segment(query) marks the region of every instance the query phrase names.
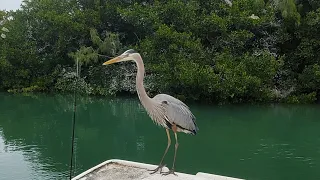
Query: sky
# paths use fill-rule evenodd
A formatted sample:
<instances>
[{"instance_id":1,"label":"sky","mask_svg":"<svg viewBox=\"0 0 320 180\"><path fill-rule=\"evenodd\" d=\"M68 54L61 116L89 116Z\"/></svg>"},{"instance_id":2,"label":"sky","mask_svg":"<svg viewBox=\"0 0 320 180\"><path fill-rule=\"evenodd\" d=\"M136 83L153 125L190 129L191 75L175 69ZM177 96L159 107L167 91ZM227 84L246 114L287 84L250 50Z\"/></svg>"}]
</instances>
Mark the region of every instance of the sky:
<instances>
[{"instance_id":1,"label":"sky","mask_svg":"<svg viewBox=\"0 0 320 180\"><path fill-rule=\"evenodd\" d=\"M0 10L4 10L4 9L8 11L11 10L18 10L16 9L20 8L20 4L22 3L22 0L0 0Z\"/></svg>"}]
</instances>

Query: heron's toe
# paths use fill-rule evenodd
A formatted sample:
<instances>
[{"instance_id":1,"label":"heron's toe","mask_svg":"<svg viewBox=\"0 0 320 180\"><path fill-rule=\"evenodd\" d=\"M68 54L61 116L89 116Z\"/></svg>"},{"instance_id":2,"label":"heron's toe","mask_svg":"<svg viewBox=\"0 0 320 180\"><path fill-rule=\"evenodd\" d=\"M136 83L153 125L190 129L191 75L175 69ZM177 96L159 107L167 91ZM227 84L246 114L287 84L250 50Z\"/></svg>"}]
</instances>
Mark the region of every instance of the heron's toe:
<instances>
[{"instance_id":1,"label":"heron's toe","mask_svg":"<svg viewBox=\"0 0 320 180\"><path fill-rule=\"evenodd\" d=\"M160 173L163 175L167 175L172 174L176 176L178 175L176 174L174 169L172 169L167 172Z\"/></svg>"},{"instance_id":2,"label":"heron's toe","mask_svg":"<svg viewBox=\"0 0 320 180\"><path fill-rule=\"evenodd\" d=\"M160 164L157 168L152 170L147 170L149 171L153 171L149 174L153 174L160 170L160 175L162 173L162 169L165 165L166 167L166 164L162 165Z\"/></svg>"}]
</instances>

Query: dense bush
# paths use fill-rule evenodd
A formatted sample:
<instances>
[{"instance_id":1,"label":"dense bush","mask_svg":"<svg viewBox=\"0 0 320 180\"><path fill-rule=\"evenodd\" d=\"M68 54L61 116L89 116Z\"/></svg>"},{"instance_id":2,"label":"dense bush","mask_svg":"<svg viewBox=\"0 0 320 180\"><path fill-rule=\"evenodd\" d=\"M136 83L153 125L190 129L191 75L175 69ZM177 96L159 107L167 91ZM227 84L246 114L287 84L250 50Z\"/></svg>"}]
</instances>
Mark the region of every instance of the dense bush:
<instances>
[{"instance_id":1,"label":"dense bush","mask_svg":"<svg viewBox=\"0 0 320 180\"><path fill-rule=\"evenodd\" d=\"M50 1L30 0L24 2L20 10L8 12L0 11L0 30L2 34L0 44L0 89L12 92L49 91L70 92L76 88L83 93L95 95L114 95L126 93L135 93L135 76L136 68L133 63L124 63L105 67L101 65L104 61L121 53L128 48L133 48L139 51L145 61L146 73L145 86L150 94L167 93L184 100L219 103L259 102L309 103L320 99L320 2L312 0L236 0L230 5L223 1L186 0L149 1L142 0L128 1L104 0L96 1L70 0L54 0ZM80 79L75 75L78 64Z\"/></svg>"}]
</instances>

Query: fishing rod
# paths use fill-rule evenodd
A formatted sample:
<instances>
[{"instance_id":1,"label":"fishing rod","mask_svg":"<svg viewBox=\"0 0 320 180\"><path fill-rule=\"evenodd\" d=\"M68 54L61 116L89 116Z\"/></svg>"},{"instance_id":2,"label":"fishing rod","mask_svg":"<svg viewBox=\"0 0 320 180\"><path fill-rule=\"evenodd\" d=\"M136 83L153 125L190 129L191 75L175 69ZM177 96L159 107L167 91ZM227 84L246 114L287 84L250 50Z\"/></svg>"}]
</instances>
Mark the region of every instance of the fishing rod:
<instances>
[{"instance_id":1,"label":"fishing rod","mask_svg":"<svg viewBox=\"0 0 320 180\"><path fill-rule=\"evenodd\" d=\"M76 119L77 101L77 92L76 90L78 86L78 81L80 77L80 71L79 60L77 57L76 62L76 76L75 80L74 95L74 104L73 113L72 130L71 147L70 164L69 180L73 179L72 178L73 173L74 175L73 168L73 164L74 164L73 160L75 145L75 131ZM109 58L111 57L109 56L98 54L96 55Z\"/></svg>"},{"instance_id":2,"label":"fishing rod","mask_svg":"<svg viewBox=\"0 0 320 180\"><path fill-rule=\"evenodd\" d=\"M73 115L72 130L71 147L70 165L69 180L71 180L74 172L73 171L73 160L74 152L75 136L75 131L76 119L76 115L77 99L76 94L77 96L76 89L78 83L79 73L79 63L77 58L76 65L76 75L74 91L74 102Z\"/></svg>"}]
</instances>

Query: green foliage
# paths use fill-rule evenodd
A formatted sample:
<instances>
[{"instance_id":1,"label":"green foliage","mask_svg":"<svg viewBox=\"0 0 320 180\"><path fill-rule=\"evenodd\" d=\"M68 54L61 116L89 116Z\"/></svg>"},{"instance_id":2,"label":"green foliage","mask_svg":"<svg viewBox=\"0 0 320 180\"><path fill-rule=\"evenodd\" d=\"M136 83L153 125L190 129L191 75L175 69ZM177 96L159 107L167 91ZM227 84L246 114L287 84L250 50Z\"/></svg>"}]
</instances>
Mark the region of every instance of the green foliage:
<instances>
[{"instance_id":1,"label":"green foliage","mask_svg":"<svg viewBox=\"0 0 320 180\"><path fill-rule=\"evenodd\" d=\"M320 67L318 64L314 64L306 67L303 72L299 75L299 79L298 79L301 90L301 91L305 92L320 91Z\"/></svg>"},{"instance_id":2,"label":"green foliage","mask_svg":"<svg viewBox=\"0 0 320 180\"><path fill-rule=\"evenodd\" d=\"M54 88L58 91L63 92L72 92L75 90L77 90L77 92L85 94L91 94L92 90L92 87L86 82L84 78L77 78L76 74L71 72L67 72L63 74L62 73L62 77L58 79L56 83Z\"/></svg>"},{"instance_id":3,"label":"green foliage","mask_svg":"<svg viewBox=\"0 0 320 180\"><path fill-rule=\"evenodd\" d=\"M297 10L296 3L295 5L295 0L280 0L282 1L278 1L278 7L281 12L282 17L287 21L285 22L291 23L297 26L300 25L300 19L301 17Z\"/></svg>"},{"instance_id":4,"label":"green foliage","mask_svg":"<svg viewBox=\"0 0 320 180\"><path fill-rule=\"evenodd\" d=\"M69 53L69 56L73 58L77 64L77 62L78 60L81 65L84 64L88 64L92 62L97 62L98 60L98 55L96 51L91 47L89 47L81 46L79 50L77 52L73 52Z\"/></svg>"},{"instance_id":5,"label":"green foliage","mask_svg":"<svg viewBox=\"0 0 320 180\"><path fill-rule=\"evenodd\" d=\"M115 56L118 52L121 47L121 45L118 34L106 32L105 31L104 40L101 40L98 33L96 29L91 29L90 31L91 39L94 45L96 45L98 49L98 52L100 52L108 55Z\"/></svg>"},{"instance_id":6,"label":"green foliage","mask_svg":"<svg viewBox=\"0 0 320 180\"><path fill-rule=\"evenodd\" d=\"M307 94L296 95L292 95L286 98L285 101L286 103L293 104L305 104L314 102L316 99L316 93L314 92Z\"/></svg>"},{"instance_id":7,"label":"green foliage","mask_svg":"<svg viewBox=\"0 0 320 180\"><path fill-rule=\"evenodd\" d=\"M205 58L205 50L201 44L200 39L193 38L191 34L185 32L181 33L166 25L161 25L156 32L143 40L141 42L138 48L142 53L146 64L149 68L147 69L152 73L157 74L157 81L158 86L155 88L162 92L170 92L174 94L183 94L186 88L180 88L184 86L187 87L192 87L192 85L198 85L185 82L186 78L181 74L193 69L192 63L197 66L197 64L204 64ZM186 66L186 64L191 64L190 66ZM191 72L188 73L194 77ZM187 94L191 94L190 90Z\"/></svg>"},{"instance_id":8,"label":"green foliage","mask_svg":"<svg viewBox=\"0 0 320 180\"><path fill-rule=\"evenodd\" d=\"M204 101L219 103L262 102L275 101L291 103L307 103L319 100L320 96L320 58L320 4L314 0L234 0L231 7L223 1L190 0L144 1L140 0L130 1L104 0L100 1L66 0L27 0L22 8L14 12L0 12L0 28L7 27L6 39L0 39L0 88L14 92L47 91L69 92L76 89L86 94L99 95L117 95L123 93L135 93L135 65L131 63L116 64L109 66L102 66L103 61L118 55L128 48L134 48L142 55L146 68L145 87L150 94L163 93L171 94L183 100ZM80 71L80 79L76 78L77 64Z\"/></svg>"}]
</instances>

